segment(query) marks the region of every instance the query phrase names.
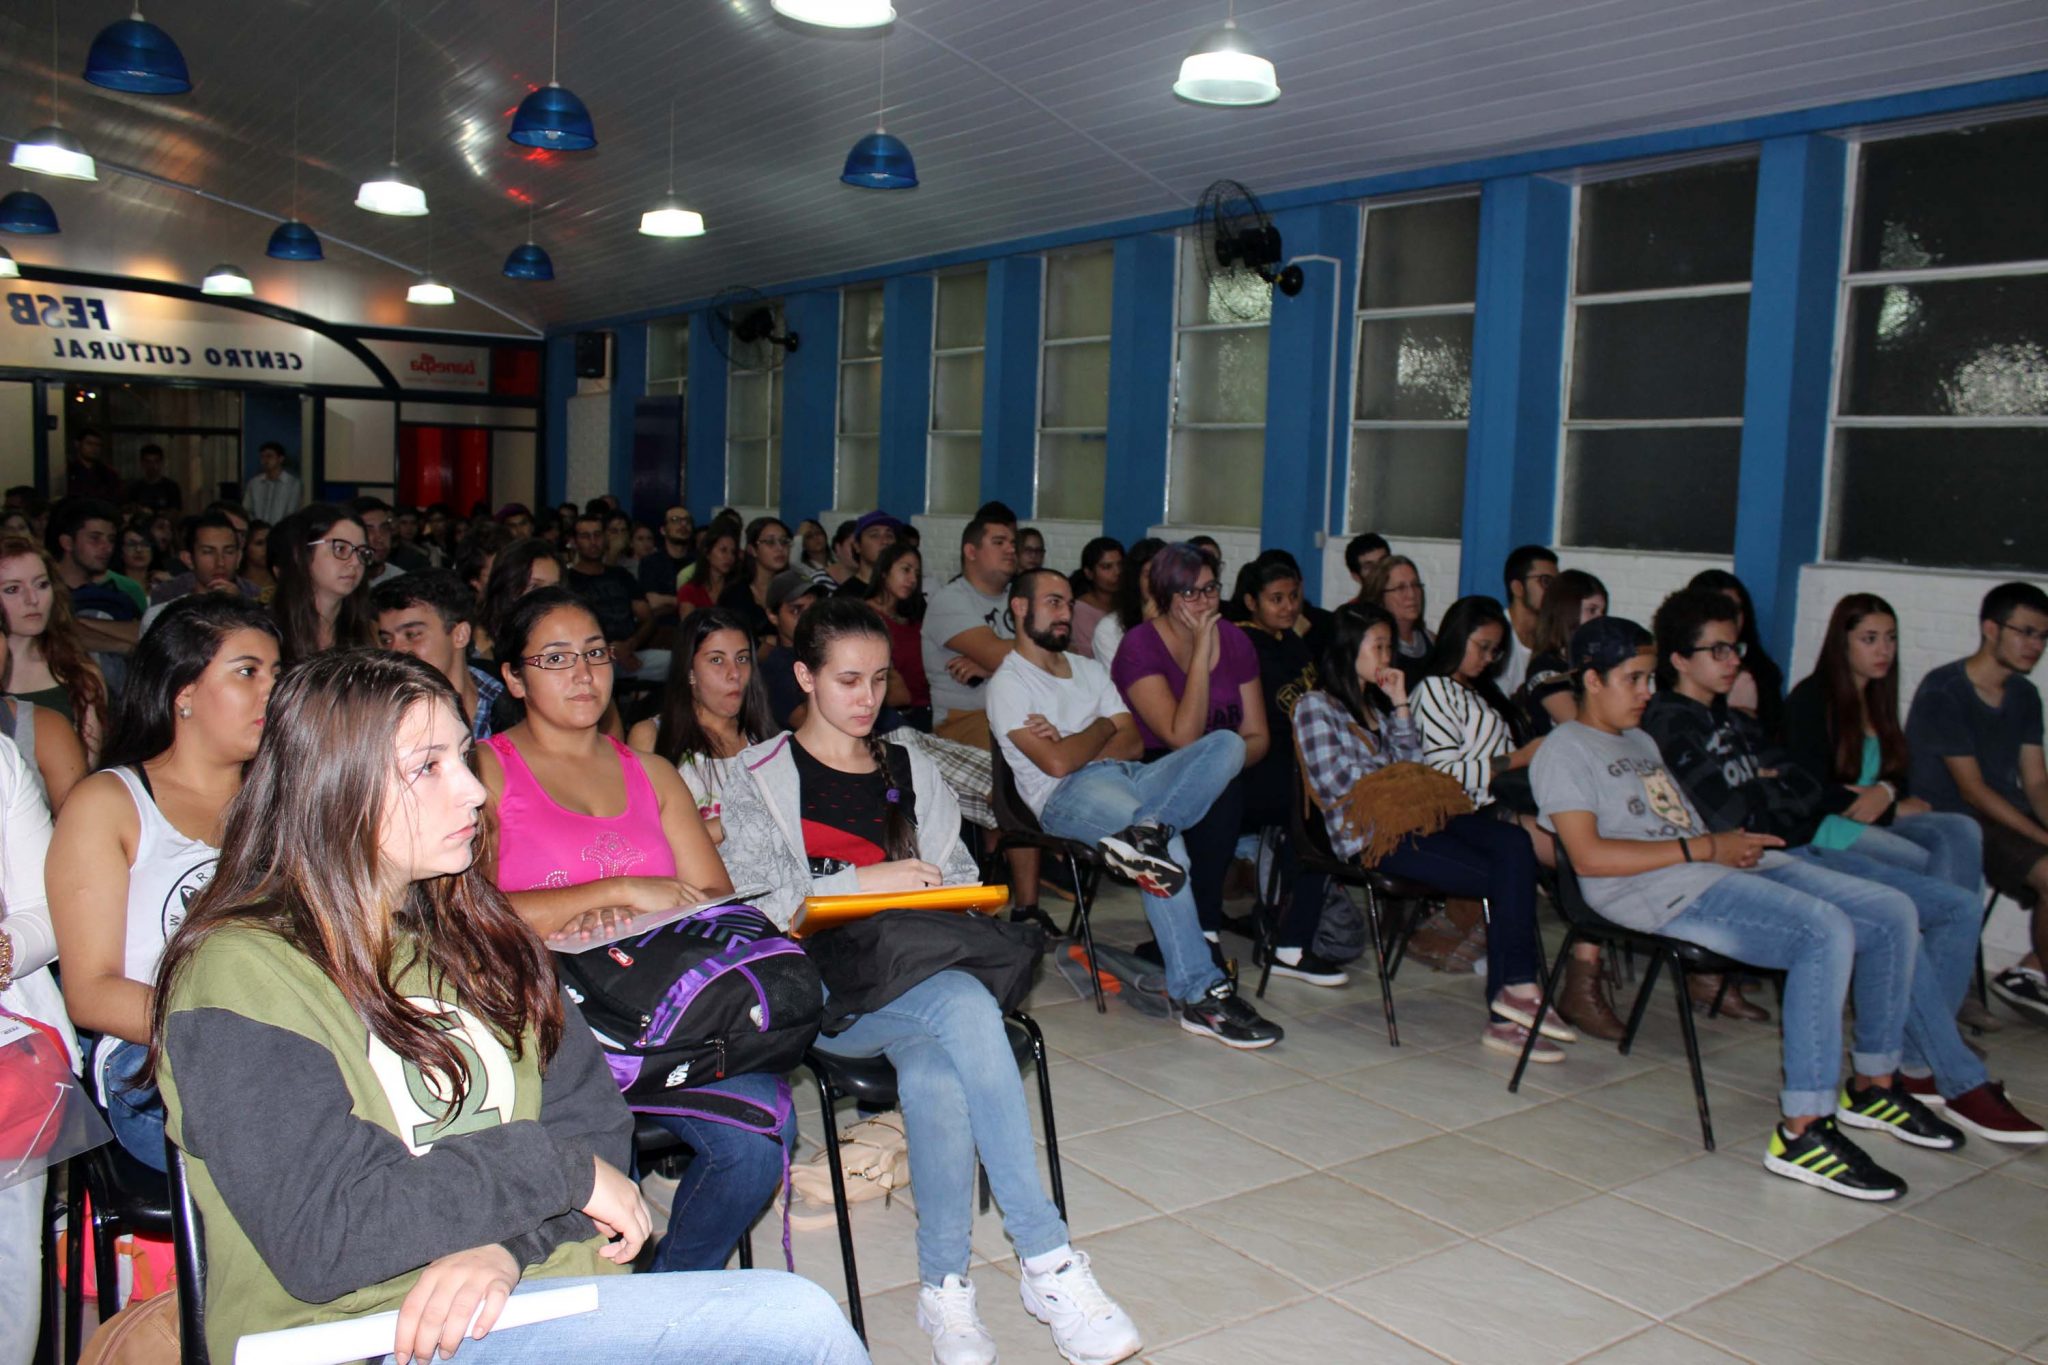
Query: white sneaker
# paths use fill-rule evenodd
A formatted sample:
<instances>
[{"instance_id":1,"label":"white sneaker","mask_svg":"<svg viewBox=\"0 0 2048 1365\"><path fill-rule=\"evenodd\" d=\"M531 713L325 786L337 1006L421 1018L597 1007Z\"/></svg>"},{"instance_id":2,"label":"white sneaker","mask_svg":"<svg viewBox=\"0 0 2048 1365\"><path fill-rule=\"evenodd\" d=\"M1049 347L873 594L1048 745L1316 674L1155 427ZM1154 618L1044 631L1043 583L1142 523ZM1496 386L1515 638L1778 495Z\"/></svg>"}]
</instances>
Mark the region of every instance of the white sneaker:
<instances>
[{"instance_id":1,"label":"white sneaker","mask_svg":"<svg viewBox=\"0 0 2048 1365\"><path fill-rule=\"evenodd\" d=\"M1136 1354L1142 1347L1142 1337L1129 1315L1101 1289L1092 1273L1088 1254L1071 1249L1058 1268L1038 1274L1023 1269L1020 1286L1021 1301L1032 1315L1050 1327L1057 1350L1074 1365L1113 1365Z\"/></svg>"},{"instance_id":2,"label":"white sneaker","mask_svg":"<svg viewBox=\"0 0 2048 1365\"><path fill-rule=\"evenodd\" d=\"M978 1317L976 1309L976 1292L970 1281L960 1275L948 1274L941 1286L923 1285L920 1292L917 1318L919 1327L932 1338L932 1365L993 1365L997 1360L996 1345Z\"/></svg>"}]
</instances>

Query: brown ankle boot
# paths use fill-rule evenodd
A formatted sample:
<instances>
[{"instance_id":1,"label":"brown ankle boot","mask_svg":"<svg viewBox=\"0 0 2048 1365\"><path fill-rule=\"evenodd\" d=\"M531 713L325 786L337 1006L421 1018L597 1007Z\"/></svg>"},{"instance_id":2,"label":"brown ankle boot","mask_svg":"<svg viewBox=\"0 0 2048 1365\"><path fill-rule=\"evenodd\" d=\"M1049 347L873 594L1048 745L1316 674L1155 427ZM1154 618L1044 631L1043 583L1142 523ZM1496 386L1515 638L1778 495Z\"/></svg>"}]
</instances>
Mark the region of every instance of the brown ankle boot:
<instances>
[{"instance_id":1,"label":"brown ankle boot","mask_svg":"<svg viewBox=\"0 0 2048 1365\"><path fill-rule=\"evenodd\" d=\"M1558 1012L1583 1035L1607 1041L1618 1041L1625 1035L1625 1025L1618 1017L1608 997L1606 980L1598 962L1585 960L1575 954L1567 960L1566 975L1556 1006Z\"/></svg>"},{"instance_id":2,"label":"brown ankle boot","mask_svg":"<svg viewBox=\"0 0 2048 1365\"><path fill-rule=\"evenodd\" d=\"M1718 997L1720 1016L1737 1020L1763 1023L1771 1020L1771 1012L1747 1000L1737 985L1730 983L1724 993L1722 989L1723 976L1719 974L1694 973L1688 976L1687 983L1690 997L1700 1013L1705 1014L1713 1008Z\"/></svg>"}]
</instances>

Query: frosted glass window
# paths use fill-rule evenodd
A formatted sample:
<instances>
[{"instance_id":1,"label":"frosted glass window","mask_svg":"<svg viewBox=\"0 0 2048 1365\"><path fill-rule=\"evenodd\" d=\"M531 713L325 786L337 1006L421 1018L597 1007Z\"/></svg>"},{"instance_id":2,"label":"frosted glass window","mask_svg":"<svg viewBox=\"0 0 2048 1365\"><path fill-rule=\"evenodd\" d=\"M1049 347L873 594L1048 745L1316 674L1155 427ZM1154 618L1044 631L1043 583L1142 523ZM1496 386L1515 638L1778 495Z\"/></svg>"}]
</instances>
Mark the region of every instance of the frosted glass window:
<instances>
[{"instance_id":1,"label":"frosted glass window","mask_svg":"<svg viewBox=\"0 0 2048 1365\"><path fill-rule=\"evenodd\" d=\"M937 318L935 345L938 349L978 347L984 345L987 301L987 283L985 271L941 276L937 283Z\"/></svg>"},{"instance_id":2,"label":"frosted glass window","mask_svg":"<svg viewBox=\"0 0 2048 1365\"><path fill-rule=\"evenodd\" d=\"M1455 198L1369 209L1358 306L1363 309L1384 310L1471 302L1475 299L1480 200L1468 195Z\"/></svg>"},{"instance_id":3,"label":"frosted glass window","mask_svg":"<svg viewBox=\"0 0 2048 1365\"><path fill-rule=\"evenodd\" d=\"M1047 258L1046 271L1045 337L1056 340L1107 337L1111 331L1111 320L1114 250L1104 248Z\"/></svg>"},{"instance_id":4,"label":"frosted glass window","mask_svg":"<svg viewBox=\"0 0 2048 1365\"><path fill-rule=\"evenodd\" d=\"M1733 545L1740 443L1740 427L1639 427L1578 430L1567 435L1563 538L1567 545L1725 555Z\"/></svg>"},{"instance_id":5,"label":"frosted glass window","mask_svg":"<svg viewBox=\"0 0 2048 1365\"><path fill-rule=\"evenodd\" d=\"M1176 525L1259 526L1261 517L1264 437L1263 429L1251 430L1184 428L1175 431L1169 481L1168 520Z\"/></svg>"},{"instance_id":6,"label":"frosted glass window","mask_svg":"<svg viewBox=\"0 0 2048 1365\"><path fill-rule=\"evenodd\" d=\"M1041 413L1043 429L1073 429L1106 430L1108 414L1109 342L1090 341L1046 348L1041 396Z\"/></svg>"},{"instance_id":7,"label":"frosted glass window","mask_svg":"<svg viewBox=\"0 0 2048 1365\"><path fill-rule=\"evenodd\" d=\"M2048 416L2048 274L1862 286L1851 289L1845 341L1844 410L1859 415L1999 418Z\"/></svg>"},{"instance_id":8,"label":"frosted glass window","mask_svg":"<svg viewBox=\"0 0 2048 1365\"><path fill-rule=\"evenodd\" d=\"M2048 252L2042 225L2048 222L2048 178L2041 175L2041 158L2048 145L2048 118L2037 117L1867 143L1860 150L1852 266L1855 271L1921 270L2042 259Z\"/></svg>"},{"instance_id":9,"label":"frosted glass window","mask_svg":"<svg viewBox=\"0 0 2048 1365\"><path fill-rule=\"evenodd\" d=\"M772 507L780 505L782 366L787 354L781 347L762 341L744 345L732 343L728 374L727 451L727 503L735 506ZM784 330L781 304L772 304L775 334Z\"/></svg>"},{"instance_id":10,"label":"frosted glass window","mask_svg":"<svg viewBox=\"0 0 2048 1365\"><path fill-rule=\"evenodd\" d=\"M1580 191L1576 290L1583 294L1675 288L1746 282L1750 276L1756 193L1756 161L1739 160L1590 184Z\"/></svg>"},{"instance_id":11,"label":"frosted glass window","mask_svg":"<svg viewBox=\"0 0 2048 1365\"><path fill-rule=\"evenodd\" d=\"M975 433L964 435L935 435L931 438L927 501L930 513L968 515L980 505L980 435Z\"/></svg>"},{"instance_id":12,"label":"frosted glass window","mask_svg":"<svg viewBox=\"0 0 2048 1365\"><path fill-rule=\"evenodd\" d=\"M1741 417L1743 403L1748 303L1745 293L1681 297L1580 307L1573 345L1570 416L1575 419L1620 419Z\"/></svg>"},{"instance_id":13,"label":"frosted glass window","mask_svg":"<svg viewBox=\"0 0 2048 1365\"><path fill-rule=\"evenodd\" d=\"M1272 287L1248 271L1220 269L1205 261L1205 247L1198 234L1189 234L1181 242L1172 440L1169 464L1168 520L1177 524L1256 527L1260 523Z\"/></svg>"},{"instance_id":14,"label":"frosted glass window","mask_svg":"<svg viewBox=\"0 0 2048 1365\"><path fill-rule=\"evenodd\" d=\"M1100 522L1104 509L1106 467L1104 459L1109 409L1109 362L1114 262L1113 248L1102 247L1045 258L1044 332L1042 345L1035 516Z\"/></svg>"},{"instance_id":15,"label":"frosted glass window","mask_svg":"<svg viewBox=\"0 0 2048 1365\"><path fill-rule=\"evenodd\" d=\"M936 291L931 414L927 469L927 509L933 512L970 513L980 504L980 453L983 407L987 278L984 270L938 277Z\"/></svg>"},{"instance_id":16,"label":"frosted glass window","mask_svg":"<svg viewBox=\"0 0 2048 1365\"><path fill-rule=\"evenodd\" d=\"M1047 433L1040 434L1038 457L1037 510L1038 517L1100 522L1103 513L1106 472L1106 436L1101 433Z\"/></svg>"},{"instance_id":17,"label":"frosted glass window","mask_svg":"<svg viewBox=\"0 0 2048 1365\"><path fill-rule=\"evenodd\" d=\"M836 509L861 509L874 506L878 498L884 296L881 288L846 289L841 293L840 361L834 501Z\"/></svg>"},{"instance_id":18,"label":"frosted glass window","mask_svg":"<svg viewBox=\"0 0 2048 1365\"><path fill-rule=\"evenodd\" d=\"M1359 348L1358 416L1364 419L1465 421L1470 415L1473 316L1468 313L1369 319L1362 324Z\"/></svg>"},{"instance_id":19,"label":"frosted glass window","mask_svg":"<svg viewBox=\"0 0 2048 1365\"><path fill-rule=\"evenodd\" d=\"M982 423L983 404L984 357L981 351L942 356L935 361L933 411L933 430L938 431L978 433Z\"/></svg>"},{"instance_id":20,"label":"frosted glass window","mask_svg":"<svg viewBox=\"0 0 2048 1365\"><path fill-rule=\"evenodd\" d=\"M878 495L880 439L874 436L841 436L838 442L837 505L846 510L866 509L875 505Z\"/></svg>"},{"instance_id":21,"label":"frosted glass window","mask_svg":"<svg viewBox=\"0 0 2048 1365\"><path fill-rule=\"evenodd\" d=\"M841 360L881 357L883 341L883 290L879 288L847 289L842 293Z\"/></svg>"},{"instance_id":22,"label":"frosted glass window","mask_svg":"<svg viewBox=\"0 0 2048 1365\"><path fill-rule=\"evenodd\" d=\"M1265 419L1269 332L1265 327L1191 331L1182 334L1177 379L1177 420L1183 424L1227 423L1238 424L1263 424Z\"/></svg>"},{"instance_id":23,"label":"frosted glass window","mask_svg":"<svg viewBox=\"0 0 2048 1365\"><path fill-rule=\"evenodd\" d=\"M1353 439L1353 471L1348 514L1350 527L1386 526L1402 536L1456 539L1461 536L1467 433L1461 424L1454 428L1356 428Z\"/></svg>"}]
</instances>

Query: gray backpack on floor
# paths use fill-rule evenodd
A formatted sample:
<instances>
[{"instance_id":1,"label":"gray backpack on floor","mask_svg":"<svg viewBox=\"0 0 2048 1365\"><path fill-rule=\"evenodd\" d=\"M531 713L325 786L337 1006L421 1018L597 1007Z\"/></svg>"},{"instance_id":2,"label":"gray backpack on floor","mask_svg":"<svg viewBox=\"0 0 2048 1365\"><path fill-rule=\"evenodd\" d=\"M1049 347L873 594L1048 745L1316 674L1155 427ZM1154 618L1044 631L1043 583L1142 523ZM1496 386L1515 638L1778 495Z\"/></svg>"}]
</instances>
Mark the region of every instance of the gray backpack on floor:
<instances>
[{"instance_id":1,"label":"gray backpack on floor","mask_svg":"<svg viewBox=\"0 0 2048 1365\"><path fill-rule=\"evenodd\" d=\"M1343 885L1333 879L1326 882L1325 902L1311 946L1315 954L1335 964L1347 964L1361 958L1367 949L1368 936L1364 913Z\"/></svg>"}]
</instances>

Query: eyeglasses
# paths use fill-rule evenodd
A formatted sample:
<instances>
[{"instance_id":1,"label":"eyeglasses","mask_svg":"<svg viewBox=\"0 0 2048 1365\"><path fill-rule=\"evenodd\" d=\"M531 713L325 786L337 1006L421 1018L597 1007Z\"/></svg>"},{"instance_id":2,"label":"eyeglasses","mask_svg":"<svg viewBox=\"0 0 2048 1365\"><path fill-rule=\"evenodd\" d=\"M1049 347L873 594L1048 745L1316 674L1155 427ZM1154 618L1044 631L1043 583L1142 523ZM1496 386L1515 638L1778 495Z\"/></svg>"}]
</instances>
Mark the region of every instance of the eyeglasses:
<instances>
[{"instance_id":1,"label":"eyeglasses","mask_svg":"<svg viewBox=\"0 0 2048 1365\"><path fill-rule=\"evenodd\" d=\"M781 537L764 535L757 540L756 544L762 546L786 548L792 545L792 540L786 536Z\"/></svg>"},{"instance_id":2,"label":"eyeglasses","mask_svg":"<svg viewBox=\"0 0 2048 1365\"><path fill-rule=\"evenodd\" d=\"M2048 632L2029 627L2014 626L2003 623L1998 623L1999 629L2016 634L2033 643L2041 643L2048 642Z\"/></svg>"},{"instance_id":3,"label":"eyeglasses","mask_svg":"<svg viewBox=\"0 0 2048 1365\"><path fill-rule=\"evenodd\" d=\"M1419 581L1411 583L1392 585L1384 589L1384 595L1415 593L1423 592L1424 584Z\"/></svg>"},{"instance_id":4,"label":"eyeglasses","mask_svg":"<svg viewBox=\"0 0 2048 1365\"><path fill-rule=\"evenodd\" d=\"M1553 573L1532 573L1523 575L1522 582L1533 582L1540 586L1549 587L1555 580L1557 575Z\"/></svg>"},{"instance_id":5,"label":"eyeglasses","mask_svg":"<svg viewBox=\"0 0 2048 1365\"><path fill-rule=\"evenodd\" d=\"M323 545L330 547L334 559L345 561L353 557L365 565L373 558L373 551L368 545L349 541L339 538L309 541L308 546L317 547Z\"/></svg>"},{"instance_id":6,"label":"eyeglasses","mask_svg":"<svg viewBox=\"0 0 2048 1365\"><path fill-rule=\"evenodd\" d=\"M1220 584L1213 581L1206 585L1178 590L1177 595L1181 600L1193 602L1198 599L1216 599L1220 597Z\"/></svg>"},{"instance_id":7,"label":"eyeglasses","mask_svg":"<svg viewBox=\"0 0 2048 1365\"><path fill-rule=\"evenodd\" d=\"M1726 662L1732 660L1740 660L1746 656L1747 645L1743 642L1716 642L1709 645L1700 645L1675 652L1690 656L1706 652L1717 662Z\"/></svg>"},{"instance_id":8,"label":"eyeglasses","mask_svg":"<svg viewBox=\"0 0 2048 1365\"><path fill-rule=\"evenodd\" d=\"M610 666L613 662L613 650L608 647L598 647L584 651L556 651L521 658L521 662L547 671L558 671L573 668L579 659L586 661L593 667Z\"/></svg>"}]
</instances>

